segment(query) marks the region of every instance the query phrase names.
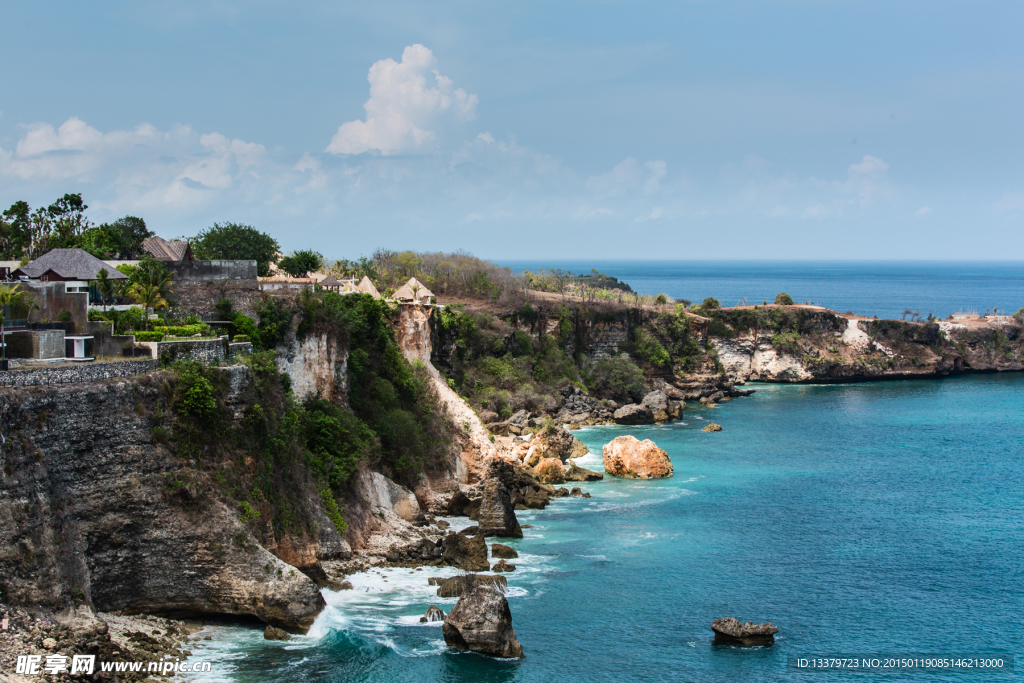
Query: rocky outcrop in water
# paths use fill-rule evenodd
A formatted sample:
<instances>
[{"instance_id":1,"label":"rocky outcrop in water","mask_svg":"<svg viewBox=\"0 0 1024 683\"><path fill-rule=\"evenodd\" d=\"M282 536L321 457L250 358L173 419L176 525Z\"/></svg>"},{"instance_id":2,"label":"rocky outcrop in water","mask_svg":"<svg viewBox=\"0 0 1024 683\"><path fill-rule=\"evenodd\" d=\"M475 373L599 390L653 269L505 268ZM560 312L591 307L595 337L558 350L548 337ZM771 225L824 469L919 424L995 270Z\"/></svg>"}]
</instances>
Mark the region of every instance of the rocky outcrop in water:
<instances>
[{"instance_id":1,"label":"rocky outcrop in water","mask_svg":"<svg viewBox=\"0 0 1024 683\"><path fill-rule=\"evenodd\" d=\"M711 627L715 634L715 641L752 646L763 645L770 645L774 643L774 634L778 632L778 628L771 623L754 624L748 620L745 624L737 619L730 617L717 619L712 622Z\"/></svg>"},{"instance_id":2,"label":"rocky outcrop in water","mask_svg":"<svg viewBox=\"0 0 1024 683\"><path fill-rule=\"evenodd\" d=\"M483 535L470 537L460 533L449 533L442 541L442 557L445 563L467 571L488 571L490 566L487 560L487 547Z\"/></svg>"},{"instance_id":3,"label":"rocky outcrop in water","mask_svg":"<svg viewBox=\"0 0 1024 683\"><path fill-rule=\"evenodd\" d=\"M469 650L491 656L505 658L520 658L524 656L522 647L516 637L507 600L499 590L489 586L477 585L462 596L446 618L442 630L446 644L450 647Z\"/></svg>"},{"instance_id":4,"label":"rocky outcrop in water","mask_svg":"<svg viewBox=\"0 0 1024 683\"><path fill-rule=\"evenodd\" d=\"M617 477L647 479L669 477L673 475L673 467L667 453L658 447L650 440L640 441L629 434L615 438L603 447L604 466L607 473Z\"/></svg>"},{"instance_id":5,"label":"rocky outcrop in water","mask_svg":"<svg viewBox=\"0 0 1024 683\"><path fill-rule=\"evenodd\" d=\"M490 477L484 484L482 497L477 515L480 535L519 538L523 536L522 530L516 517L509 493L502 481L495 477Z\"/></svg>"},{"instance_id":6,"label":"rocky outcrop in water","mask_svg":"<svg viewBox=\"0 0 1024 683\"><path fill-rule=\"evenodd\" d=\"M291 636L285 631L268 624L264 631L264 640L274 640L287 641L291 640Z\"/></svg>"},{"instance_id":7,"label":"rocky outcrop in water","mask_svg":"<svg viewBox=\"0 0 1024 683\"><path fill-rule=\"evenodd\" d=\"M514 549L508 546L502 544L494 543L491 547L491 555L493 558L512 559L518 558L518 552Z\"/></svg>"},{"instance_id":8,"label":"rocky outcrop in water","mask_svg":"<svg viewBox=\"0 0 1024 683\"><path fill-rule=\"evenodd\" d=\"M446 579L438 578L433 585L438 585L437 596L446 598L459 597L465 592L477 585L484 585L492 587L504 592L508 586L505 577L474 574L466 574Z\"/></svg>"},{"instance_id":9,"label":"rocky outcrop in water","mask_svg":"<svg viewBox=\"0 0 1024 683\"><path fill-rule=\"evenodd\" d=\"M568 482L588 482L602 480L604 476L602 473L579 467L573 461L569 461L569 467L566 468L565 479Z\"/></svg>"},{"instance_id":10,"label":"rocky outcrop in water","mask_svg":"<svg viewBox=\"0 0 1024 683\"><path fill-rule=\"evenodd\" d=\"M428 609L425 615L419 619L420 623L443 622L446 615L440 608L432 604Z\"/></svg>"},{"instance_id":11,"label":"rocky outcrop in water","mask_svg":"<svg viewBox=\"0 0 1024 683\"><path fill-rule=\"evenodd\" d=\"M710 423L701 429L704 432L718 432L722 431L721 425L716 423Z\"/></svg>"}]
</instances>

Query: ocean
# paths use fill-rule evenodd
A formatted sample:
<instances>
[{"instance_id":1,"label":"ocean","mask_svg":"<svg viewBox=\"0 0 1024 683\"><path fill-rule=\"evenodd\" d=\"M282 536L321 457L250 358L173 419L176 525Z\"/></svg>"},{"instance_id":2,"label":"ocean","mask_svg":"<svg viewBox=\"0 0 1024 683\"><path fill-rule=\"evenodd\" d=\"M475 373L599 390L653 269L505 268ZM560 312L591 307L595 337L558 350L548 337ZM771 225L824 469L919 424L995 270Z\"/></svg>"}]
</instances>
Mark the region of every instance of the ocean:
<instances>
[{"instance_id":1,"label":"ocean","mask_svg":"<svg viewBox=\"0 0 1024 683\"><path fill-rule=\"evenodd\" d=\"M351 576L354 591L324 592L328 605L308 635L283 643L265 641L257 625L209 625L212 641L197 642L193 659L212 661L213 671L194 680L246 682L551 682L565 677L587 681L809 681L875 678L899 681L1013 680L1013 674L983 671L810 672L789 666L792 658L813 655L1020 655L1024 650L1024 589L1024 410L1024 373L825 386L754 385L756 394L711 408L691 404L681 421L659 426L587 428L576 433L593 452L578 463L599 471L601 446L622 433L652 439L672 457L676 476L659 482L608 479L585 486L593 498L555 499L546 510L519 512L520 522L533 525L521 540L502 540L520 551L516 572L507 575L514 627L527 655L523 661L502 661L446 650L439 625L418 623L431 603L449 612L456 600L438 598L426 577L461 574L455 569L388 569ZM1015 311L1024 305L1024 263L682 262L503 262L516 270L555 267L582 273L594 268L627 282L638 292L699 301L712 295L725 305L771 301L779 291L838 311L900 318L906 309L943 317L959 310ZM773 623L780 628L774 647L748 649L714 644L711 620L727 616ZM710 419L724 426L719 434L700 431Z\"/></svg>"},{"instance_id":2,"label":"ocean","mask_svg":"<svg viewBox=\"0 0 1024 683\"><path fill-rule=\"evenodd\" d=\"M193 659L213 661L213 672L200 681L422 682L683 681L840 681L882 678L894 681L1011 681L1014 674L975 670L952 672L891 671L884 673L803 671L788 664L792 657L812 655L962 656L995 653L1007 658L1024 653L1024 589L1024 410L1024 375L1017 373L827 386L753 384L756 394L711 408L691 404L681 421L658 426L585 428L576 434L593 452L578 462L600 470L600 446L621 433L652 439L672 457L676 476L658 481L607 479L584 486L594 497L555 499L546 510L519 512L520 522L533 525L521 540L501 540L518 549L517 571L507 575L513 623L527 656L522 661L503 661L445 649L439 624L417 623L431 603L449 611L456 600L437 598L426 577L460 573L450 569L390 569L351 577L355 590L324 593L329 605L308 634L286 643L264 641L257 625L207 626L214 640L197 643ZM749 648L715 645L709 625L717 617L772 622L780 629L774 647ZM710 419L724 426L718 434L700 431Z\"/></svg>"},{"instance_id":3,"label":"ocean","mask_svg":"<svg viewBox=\"0 0 1024 683\"><path fill-rule=\"evenodd\" d=\"M814 303L837 311L884 318L900 318L907 311L944 318L959 311L984 313L992 308L1012 313L1024 306L1024 262L764 261L499 261L515 271L557 268L579 274L588 274L594 269L628 283L638 293L655 295L663 293L673 298L699 303L706 297L715 297L725 306L771 303L779 292L787 292L798 303Z\"/></svg>"}]
</instances>

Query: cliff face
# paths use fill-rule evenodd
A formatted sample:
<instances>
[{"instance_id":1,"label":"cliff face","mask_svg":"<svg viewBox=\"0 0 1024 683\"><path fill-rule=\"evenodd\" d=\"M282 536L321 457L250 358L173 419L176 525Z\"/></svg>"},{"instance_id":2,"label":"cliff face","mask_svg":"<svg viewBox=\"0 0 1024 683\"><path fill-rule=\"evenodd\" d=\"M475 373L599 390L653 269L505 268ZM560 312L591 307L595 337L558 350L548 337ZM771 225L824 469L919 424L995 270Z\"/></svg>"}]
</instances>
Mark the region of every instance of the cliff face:
<instances>
[{"instance_id":1,"label":"cliff face","mask_svg":"<svg viewBox=\"0 0 1024 683\"><path fill-rule=\"evenodd\" d=\"M783 333L762 329L748 329L731 336L709 336L726 374L735 381L808 382L856 381L877 379L942 376L964 372L1024 370L1024 354L1020 322L1008 317L958 322L907 323L902 321L876 320L837 315L829 311L811 312L807 327L798 333Z\"/></svg>"},{"instance_id":2,"label":"cliff face","mask_svg":"<svg viewBox=\"0 0 1024 683\"><path fill-rule=\"evenodd\" d=\"M445 476L426 479L417 492L424 499L429 509L437 493L452 490L451 477L461 483L474 483L480 479L486 469L487 459L497 457L497 452L490 440L490 433L483 425L474 411L452 388L431 362L432 346L429 321L433 308L417 305L402 305L396 325L396 340L405 357L410 361L423 362L430 375L433 387L452 421L463 428L464 438L460 440L458 457L452 464L452 468Z\"/></svg>"},{"instance_id":3,"label":"cliff face","mask_svg":"<svg viewBox=\"0 0 1024 683\"><path fill-rule=\"evenodd\" d=\"M0 390L0 418L5 439L0 491L0 591L14 602L54 605L83 600L104 611L122 610L177 614L198 613L249 615L298 633L306 631L324 604L315 584L306 576L267 551L238 518L238 513L210 496L202 473L190 468L155 439L150 413L165 402L167 376L157 373L129 380L36 389ZM238 392L249 381L246 367L233 368L232 387Z\"/></svg>"},{"instance_id":4,"label":"cliff face","mask_svg":"<svg viewBox=\"0 0 1024 683\"><path fill-rule=\"evenodd\" d=\"M312 394L343 405L347 403L348 383L347 363L348 359L348 347L337 339L336 335L330 330L315 331L298 340L296 332L300 320L296 317L284 339L276 348L277 353L276 362L279 371L288 375L291 380L293 393L300 399Z\"/></svg>"}]
</instances>

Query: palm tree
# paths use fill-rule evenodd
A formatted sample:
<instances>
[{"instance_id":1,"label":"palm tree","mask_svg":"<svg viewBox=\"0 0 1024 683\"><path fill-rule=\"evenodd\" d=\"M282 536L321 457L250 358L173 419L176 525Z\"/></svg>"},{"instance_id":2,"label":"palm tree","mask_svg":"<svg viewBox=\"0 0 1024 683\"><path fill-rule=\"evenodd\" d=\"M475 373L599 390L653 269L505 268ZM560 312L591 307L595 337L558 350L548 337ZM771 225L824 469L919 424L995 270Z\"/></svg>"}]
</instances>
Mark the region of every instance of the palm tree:
<instances>
[{"instance_id":1,"label":"palm tree","mask_svg":"<svg viewBox=\"0 0 1024 683\"><path fill-rule=\"evenodd\" d=\"M113 298L115 290L114 282L108 278L109 272L105 269L100 269L98 273L97 284L97 291L101 299L104 313L106 312L106 306L107 300Z\"/></svg>"},{"instance_id":2,"label":"palm tree","mask_svg":"<svg viewBox=\"0 0 1024 683\"><path fill-rule=\"evenodd\" d=\"M0 342L3 348L3 358L6 359L6 345L5 336L2 332L3 325L6 320L5 315L13 306L29 302L29 293L25 291L19 291L19 284L16 284L12 287L0 285Z\"/></svg>"},{"instance_id":3,"label":"palm tree","mask_svg":"<svg viewBox=\"0 0 1024 683\"><path fill-rule=\"evenodd\" d=\"M171 276L166 270L152 264L144 269L137 271L137 280L128 287L128 295L143 307L146 312L146 328L149 329L148 309L155 310L169 306L168 299L173 292L170 287L171 281Z\"/></svg>"}]
</instances>

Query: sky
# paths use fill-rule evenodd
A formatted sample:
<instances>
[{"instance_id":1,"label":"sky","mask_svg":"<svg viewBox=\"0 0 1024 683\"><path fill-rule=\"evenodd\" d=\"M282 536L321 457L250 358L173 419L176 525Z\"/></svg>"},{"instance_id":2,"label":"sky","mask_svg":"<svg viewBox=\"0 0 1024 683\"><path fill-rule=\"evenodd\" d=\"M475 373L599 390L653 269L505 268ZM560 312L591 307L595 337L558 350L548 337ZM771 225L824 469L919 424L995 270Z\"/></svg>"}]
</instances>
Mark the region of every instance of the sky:
<instances>
[{"instance_id":1,"label":"sky","mask_svg":"<svg viewBox=\"0 0 1024 683\"><path fill-rule=\"evenodd\" d=\"M216 222L245 222L273 235L285 251L313 248L331 259L369 255L376 248L471 252L492 259L1024 259L1024 4L1017 2L878 2L874 0L517 2L211 2L132 1L0 3L0 211L19 199L43 206L67 192L82 192L93 223L136 214L163 237L191 236Z\"/></svg>"}]
</instances>

